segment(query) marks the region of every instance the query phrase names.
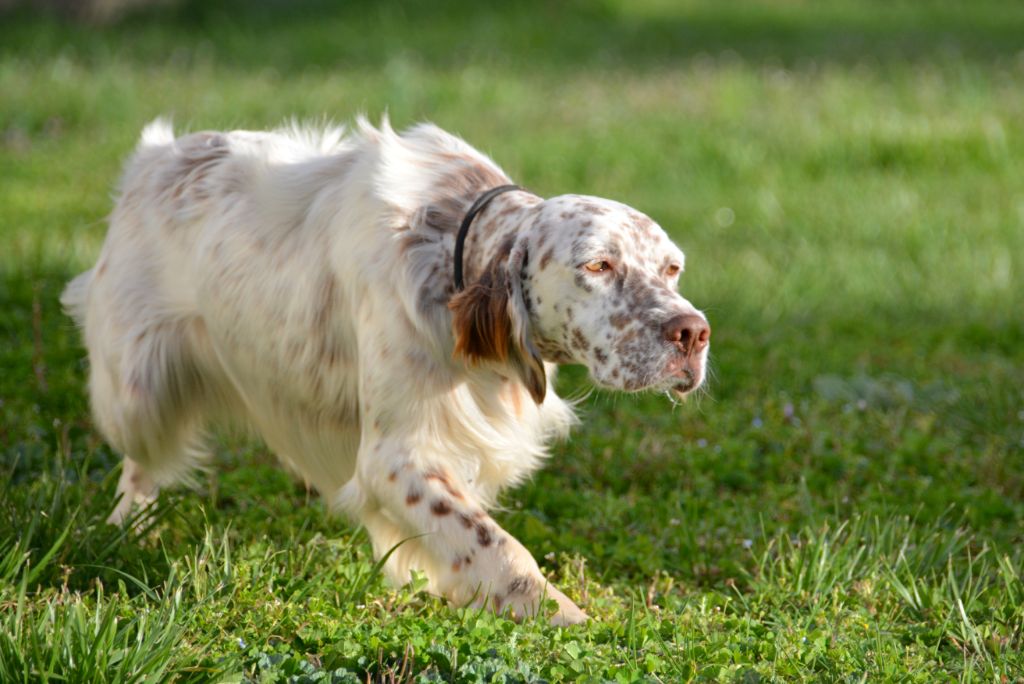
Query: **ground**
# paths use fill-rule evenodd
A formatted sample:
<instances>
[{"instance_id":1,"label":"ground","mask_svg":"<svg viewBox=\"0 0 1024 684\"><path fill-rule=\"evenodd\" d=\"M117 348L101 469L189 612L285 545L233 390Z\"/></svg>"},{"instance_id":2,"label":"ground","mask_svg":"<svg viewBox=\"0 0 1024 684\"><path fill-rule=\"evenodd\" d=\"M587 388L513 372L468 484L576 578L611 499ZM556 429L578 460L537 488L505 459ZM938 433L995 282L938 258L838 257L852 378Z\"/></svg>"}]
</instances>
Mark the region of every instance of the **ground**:
<instances>
[{"instance_id":1,"label":"ground","mask_svg":"<svg viewBox=\"0 0 1024 684\"><path fill-rule=\"evenodd\" d=\"M1024 681L1024 33L1024 6L999 2L617 0L557 3L526 0L483 11L474 3L240 3L183 3L102 27L78 26L24 13L0 18L0 613L0 681L506 681ZM504 496L500 520L594 619L584 627L560 630L539 622L522 625L445 605L411 585L395 591L382 583L363 531L327 515L322 503L283 473L260 444L229 434L216 439L216 475L194 491L165 492L150 524L131 534L106 526L119 462L91 424L84 393L85 365L77 334L56 301L63 284L97 256L121 162L147 120L170 113L180 128L267 127L289 118L378 116L387 109L397 127L429 118L492 154L521 183L541 194L589 193L625 201L658 219L688 254L680 290L707 313L713 326L712 377L706 395L675 408L664 397L591 393L580 369L566 369L559 389L581 399L582 425L535 479Z\"/></svg>"}]
</instances>

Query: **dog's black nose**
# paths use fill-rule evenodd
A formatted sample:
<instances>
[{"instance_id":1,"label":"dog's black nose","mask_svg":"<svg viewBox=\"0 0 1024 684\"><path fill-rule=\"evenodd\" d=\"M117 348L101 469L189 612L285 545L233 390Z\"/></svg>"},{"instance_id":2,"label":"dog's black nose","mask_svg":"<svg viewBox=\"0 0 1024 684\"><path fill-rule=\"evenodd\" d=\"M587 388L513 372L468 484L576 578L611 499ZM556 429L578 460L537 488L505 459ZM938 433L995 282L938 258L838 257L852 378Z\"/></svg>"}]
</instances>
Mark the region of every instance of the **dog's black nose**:
<instances>
[{"instance_id":1,"label":"dog's black nose","mask_svg":"<svg viewBox=\"0 0 1024 684\"><path fill-rule=\"evenodd\" d=\"M687 356L699 353L707 346L710 336L710 328L707 322L703 317L692 314L680 314L663 323L662 330L665 340L679 344L682 350Z\"/></svg>"}]
</instances>

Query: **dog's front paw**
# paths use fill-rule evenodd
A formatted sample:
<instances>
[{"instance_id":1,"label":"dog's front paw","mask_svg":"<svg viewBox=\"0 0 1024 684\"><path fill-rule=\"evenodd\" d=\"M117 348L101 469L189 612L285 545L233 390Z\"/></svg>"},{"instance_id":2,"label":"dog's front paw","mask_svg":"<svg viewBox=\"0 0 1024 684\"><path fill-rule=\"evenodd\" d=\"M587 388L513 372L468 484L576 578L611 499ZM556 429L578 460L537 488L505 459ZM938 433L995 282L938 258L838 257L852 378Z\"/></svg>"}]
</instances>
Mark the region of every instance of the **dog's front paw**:
<instances>
[{"instance_id":1,"label":"dog's front paw","mask_svg":"<svg viewBox=\"0 0 1024 684\"><path fill-rule=\"evenodd\" d=\"M585 622L590 618L563 593L552 585L548 584L545 578L538 576L534 578L519 577L511 582L510 590L506 595L495 594L477 599L477 605L481 607L489 607L496 613L518 622L542 616L548 616L552 625L559 626L567 626ZM553 613L551 613L551 602L555 604Z\"/></svg>"},{"instance_id":2,"label":"dog's front paw","mask_svg":"<svg viewBox=\"0 0 1024 684\"><path fill-rule=\"evenodd\" d=\"M547 598L555 601L558 606L558 610L550 619L552 625L561 627L583 623L589 620L589 616L582 610L577 605L558 589L550 585L546 587Z\"/></svg>"}]
</instances>

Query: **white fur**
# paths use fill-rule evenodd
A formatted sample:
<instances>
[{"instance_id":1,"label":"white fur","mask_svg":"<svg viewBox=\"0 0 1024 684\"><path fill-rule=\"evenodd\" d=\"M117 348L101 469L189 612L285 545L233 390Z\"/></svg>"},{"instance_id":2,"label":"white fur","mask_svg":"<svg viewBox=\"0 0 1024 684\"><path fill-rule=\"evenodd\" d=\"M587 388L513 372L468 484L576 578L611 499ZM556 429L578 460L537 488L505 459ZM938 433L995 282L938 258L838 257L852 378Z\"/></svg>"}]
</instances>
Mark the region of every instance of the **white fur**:
<instances>
[{"instance_id":1,"label":"white fur","mask_svg":"<svg viewBox=\"0 0 1024 684\"><path fill-rule=\"evenodd\" d=\"M525 192L501 195L477 221L467 245L466 274L478 279L490 263L509 279L508 305L516 342L508 362L453 356L451 261L455 222L478 193L507 178L489 159L434 126L421 125L400 137L386 123L378 130L361 120L352 136L337 128L195 134L177 138L165 120L148 125L125 172L103 250L95 267L71 281L61 301L82 326L91 366L89 387L97 426L126 458L111 522L121 523L134 505L152 501L159 487L185 480L202 462L204 428L229 420L252 427L282 460L338 508L366 525L378 557L400 542L385 568L393 581L403 583L413 568L425 571L433 591L461 603L471 602L522 616L536 612L544 594L558 602L557 623L579 622L587 616L545 581L531 555L486 514L502 488L520 482L541 464L548 441L566 434L575 417L552 389L553 361L589 361L567 342L573 315L551 311L551 303L530 302L530 288L584 307L589 288L573 290L572 275L539 265L540 253L525 257L550 210L598 199L569 197L547 204ZM645 386L664 386L672 346L656 341L644 377ZM659 315L696 311L666 284L656 284ZM580 316L594 337L611 327L597 313ZM681 264L682 256L665 238L657 248ZM570 244L553 256L570 269ZM540 404L527 390L540 381ZM637 335L622 349L636 355ZM639 255L635 270L655 261ZM606 370L594 376L614 385Z\"/></svg>"}]
</instances>

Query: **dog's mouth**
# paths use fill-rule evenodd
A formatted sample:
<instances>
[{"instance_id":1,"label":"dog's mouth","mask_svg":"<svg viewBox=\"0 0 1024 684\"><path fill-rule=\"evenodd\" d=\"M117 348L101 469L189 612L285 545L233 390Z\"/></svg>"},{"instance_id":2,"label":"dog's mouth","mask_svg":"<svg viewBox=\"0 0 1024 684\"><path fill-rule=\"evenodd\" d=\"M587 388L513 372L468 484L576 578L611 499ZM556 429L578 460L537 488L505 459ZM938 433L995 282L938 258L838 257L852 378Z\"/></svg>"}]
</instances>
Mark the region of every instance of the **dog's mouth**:
<instances>
[{"instance_id":1,"label":"dog's mouth","mask_svg":"<svg viewBox=\"0 0 1024 684\"><path fill-rule=\"evenodd\" d=\"M631 393L644 392L653 392L672 395L679 400L700 388L706 378L705 353L682 354L673 349L666 355L662 349L663 354L646 362L628 366L630 373L610 372L608 364L588 367L591 382L597 387Z\"/></svg>"},{"instance_id":2,"label":"dog's mouth","mask_svg":"<svg viewBox=\"0 0 1024 684\"><path fill-rule=\"evenodd\" d=\"M670 390L681 399L699 388L703 381L704 374L699 360L688 358L684 358L673 362L668 369L668 381L670 385Z\"/></svg>"},{"instance_id":3,"label":"dog's mouth","mask_svg":"<svg viewBox=\"0 0 1024 684\"><path fill-rule=\"evenodd\" d=\"M699 387L700 383L692 382L681 382L674 385L670 388L671 392L675 394L677 397L682 398L687 396Z\"/></svg>"}]
</instances>

